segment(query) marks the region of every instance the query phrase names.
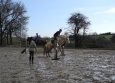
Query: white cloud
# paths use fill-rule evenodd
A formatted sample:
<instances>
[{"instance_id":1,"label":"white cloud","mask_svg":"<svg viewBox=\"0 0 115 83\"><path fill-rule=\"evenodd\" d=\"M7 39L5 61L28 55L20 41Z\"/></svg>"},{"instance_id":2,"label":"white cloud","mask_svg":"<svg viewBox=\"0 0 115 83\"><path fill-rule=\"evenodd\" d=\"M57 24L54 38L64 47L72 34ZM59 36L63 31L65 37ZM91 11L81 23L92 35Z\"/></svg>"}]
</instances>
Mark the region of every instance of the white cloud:
<instances>
[{"instance_id":1,"label":"white cloud","mask_svg":"<svg viewBox=\"0 0 115 83\"><path fill-rule=\"evenodd\" d=\"M110 8L112 9L107 10L106 13L115 13L115 8Z\"/></svg>"},{"instance_id":2,"label":"white cloud","mask_svg":"<svg viewBox=\"0 0 115 83\"><path fill-rule=\"evenodd\" d=\"M81 7L79 8L74 8L77 10L82 10L91 11L103 9L103 7L87 7L83 8Z\"/></svg>"},{"instance_id":3,"label":"white cloud","mask_svg":"<svg viewBox=\"0 0 115 83\"><path fill-rule=\"evenodd\" d=\"M96 14L102 14L102 12L95 12L97 13L93 13Z\"/></svg>"},{"instance_id":4,"label":"white cloud","mask_svg":"<svg viewBox=\"0 0 115 83\"><path fill-rule=\"evenodd\" d=\"M112 8L105 11L97 12L93 13L97 15L102 14L106 14L104 13L108 14L115 13L115 8Z\"/></svg>"}]
</instances>

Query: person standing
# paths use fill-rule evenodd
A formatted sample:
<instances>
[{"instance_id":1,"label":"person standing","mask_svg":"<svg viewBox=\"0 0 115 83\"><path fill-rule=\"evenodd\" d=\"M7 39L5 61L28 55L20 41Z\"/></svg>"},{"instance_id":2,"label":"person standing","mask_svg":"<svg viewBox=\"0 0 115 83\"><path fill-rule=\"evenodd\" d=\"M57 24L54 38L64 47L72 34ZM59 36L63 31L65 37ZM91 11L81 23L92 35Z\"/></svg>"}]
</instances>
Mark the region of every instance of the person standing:
<instances>
[{"instance_id":1,"label":"person standing","mask_svg":"<svg viewBox=\"0 0 115 83\"><path fill-rule=\"evenodd\" d=\"M32 37L31 36L29 43L29 50L28 48L29 52L29 63L31 64L35 63L33 62L34 60L34 54L35 48L37 51L36 47L36 43L34 42Z\"/></svg>"},{"instance_id":2,"label":"person standing","mask_svg":"<svg viewBox=\"0 0 115 83\"><path fill-rule=\"evenodd\" d=\"M61 32L62 32L62 29L59 29L59 31L56 31L53 36L54 38L54 45L55 55L53 60L57 60L57 37L59 37Z\"/></svg>"}]
</instances>

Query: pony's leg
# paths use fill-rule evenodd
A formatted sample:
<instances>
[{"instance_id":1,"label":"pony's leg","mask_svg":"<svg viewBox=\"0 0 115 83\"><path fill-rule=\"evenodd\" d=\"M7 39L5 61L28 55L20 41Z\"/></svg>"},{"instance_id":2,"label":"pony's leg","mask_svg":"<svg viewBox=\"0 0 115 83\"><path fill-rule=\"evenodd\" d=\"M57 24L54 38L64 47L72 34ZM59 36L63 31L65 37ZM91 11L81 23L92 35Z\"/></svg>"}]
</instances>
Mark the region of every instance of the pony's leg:
<instances>
[{"instance_id":1,"label":"pony's leg","mask_svg":"<svg viewBox=\"0 0 115 83\"><path fill-rule=\"evenodd\" d=\"M62 56L65 55L64 52L64 45L62 48L61 54Z\"/></svg>"},{"instance_id":2,"label":"pony's leg","mask_svg":"<svg viewBox=\"0 0 115 83\"><path fill-rule=\"evenodd\" d=\"M46 47L44 45L43 50L43 55L47 54L45 53L46 51Z\"/></svg>"},{"instance_id":3,"label":"pony's leg","mask_svg":"<svg viewBox=\"0 0 115 83\"><path fill-rule=\"evenodd\" d=\"M48 56L48 52L46 52L46 58Z\"/></svg>"},{"instance_id":4,"label":"pony's leg","mask_svg":"<svg viewBox=\"0 0 115 83\"><path fill-rule=\"evenodd\" d=\"M45 47L44 51L46 58L48 53L47 51L48 51L47 47Z\"/></svg>"},{"instance_id":5,"label":"pony's leg","mask_svg":"<svg viewBox=\"0 0 115 83\"><path fill-rule=\"evenodd\" d=\"M48 57L50 57L49 51L48 53Z\"/></svg>"},{"instance_id":6,"label":"pony's leg","mask_svg":"<svg viewBox=\"0 0 115 83\"><path fill-rule=\"evenodd\" d=\"M60 45L59 50L61 52L62 52L61 47Z\"/></svg>"},{"instance_id":7,"label":"pony's leg","mask_svg":"<svg viewBox=\"0 0 115 83\"><path fill-rule=\"evenodd\" d=\"M62 48L60 44L57 48L57 54L59 51L62 55Z\"/></svg>"},{"instance_id":8,"label":"pony's leg","mask_svg":"<svg viewBox=\"0 0 115 83\"><path fill-rule=\"evenodd\" d=\"M48 56L51 57L49 53L51 53L52 48L51 47L48 51Z\"/></svg>"},{"instance_id":9,"label":"pony's leg","mask_svg":"<svg viewBox=\"0 0 115 83\"><path fill-rule=\"evenodd\" d=\"M62 51L62 47L60 47L60 49L61 57L63 55Z\"/></svg>"},{"instance_id":10,"label":"pony's leg","mask_svg":"<svg viewBox=\"0 0 115 83\"><path fill-rule=\"evenodd\" d=\"M46 57L50 56L49 55L49 49L47 49L47 50L46 54L47 53Z\"/></svg>"},{"instance_id":11,"label":"pony's leg","mask_svg":"<svg viewBox=\"0 0 115 83\"><path fill-rule=\"evenodd\" d=\"M48 51L47 53L47 57L50 57L50 55Z\"/></svg>"},{"instance_id":12,"label":"pony's leg","mask_svg":"<svg viewBox=\"0 0 115 83\"><path fill-rule=\"evenodd\" d=\"M47 58L49 55L49 49L47 47Z\"/></svg>"}]
</instances>

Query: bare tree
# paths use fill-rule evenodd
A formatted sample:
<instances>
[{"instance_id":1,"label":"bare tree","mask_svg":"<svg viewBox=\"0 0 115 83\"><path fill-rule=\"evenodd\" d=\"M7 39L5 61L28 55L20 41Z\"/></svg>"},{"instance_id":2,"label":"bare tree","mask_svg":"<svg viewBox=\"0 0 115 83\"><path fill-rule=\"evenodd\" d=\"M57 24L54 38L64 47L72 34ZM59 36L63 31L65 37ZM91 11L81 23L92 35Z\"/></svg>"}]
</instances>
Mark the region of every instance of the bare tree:
<instances>
[{"instance_id":1,"label":"bare tree","mask_svg":"<svg viewBox=\"0 0 115 83\"><path fill-rule=\"evenodd\" d=\"M82 41L85 37L89 24L90 26L90 21L87 20L87 17L82 14L78 13L73 13L69 18L67 22L70 26L68 29L68 31L72 34L73 34L75 42L75 47L80 46Z\"/></svg>"},{"instance_id":2,"label":"bare tree","mask_svg":"<svg viewBox=\"0 0 115 83\"><path fill-rule=\"evenodd\" d=\"M0 32L1 38L0 36L1 42L2 45L2 40L3 36L6 36L8 41L8 34L10 37L10 44L12 44L12 36L13 34L18 32L18 33L22 30L26 30L26 27L24 27L27 23L27 21L29 17L27 16L25 16L25 14L27 11L25 9L24 5L20 2L12 2L12 0L0 0Z\"/></svg>"}]
</instances>

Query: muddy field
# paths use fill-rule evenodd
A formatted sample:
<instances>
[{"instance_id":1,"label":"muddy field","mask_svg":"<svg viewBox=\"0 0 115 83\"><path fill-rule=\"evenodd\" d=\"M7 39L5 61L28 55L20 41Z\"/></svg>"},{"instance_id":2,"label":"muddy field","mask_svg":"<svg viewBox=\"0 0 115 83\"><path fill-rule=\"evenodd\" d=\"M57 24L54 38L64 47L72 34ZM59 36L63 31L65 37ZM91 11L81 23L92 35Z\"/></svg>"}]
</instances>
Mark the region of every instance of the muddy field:
<instances>
[{"instance_id":1,"label":"muddy field","mask_svg":"<svg viewBox=\"0 0 115 83\"><path fill-rule=\"evenodd\" d=\"M35 52L34 60L34 64L32 65L29 64L29 56L28 52L23 54L21 54L21 52L24 48L10 48L2 47L4 48L0 48L0 83L115 83L115 51L113 50L95 50L77 49L65 49L65 56L60 56L60 53L58 54L59 60L51 60L53 57L54 53L50 53L51 57L45 57L42 53L42 49L40 48L39 47L37 52Z\"/></svg>"}]
</instances>

